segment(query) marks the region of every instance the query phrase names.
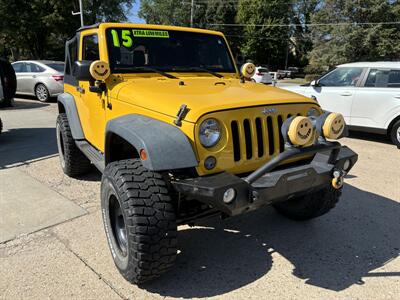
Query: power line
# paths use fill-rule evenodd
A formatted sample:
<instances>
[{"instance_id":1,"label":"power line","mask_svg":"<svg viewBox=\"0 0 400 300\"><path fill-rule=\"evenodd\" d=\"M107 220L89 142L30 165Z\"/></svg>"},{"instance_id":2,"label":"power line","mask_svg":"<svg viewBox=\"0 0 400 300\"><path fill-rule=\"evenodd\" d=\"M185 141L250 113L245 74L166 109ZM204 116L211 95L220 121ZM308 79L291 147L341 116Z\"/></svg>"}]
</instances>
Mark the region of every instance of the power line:
<instances>
[{"instance_id":1,"label":"power line","mask_svg":"<svg viewBox=\"0 0 400 300\"><path fill-rule=\"evenodd\" d=\"M212 26L216 26L237 27L245 27L249 26L258 27L301 27L308 26L306 27L319 26L341 26L352 25L356 26L367 25L400 25L400 21L396 21L398 22L350 22L328 23L308 23L300 24L302 23L278 24L221 24L207 24L205 25Z\"/></svg>"}]
</instances>

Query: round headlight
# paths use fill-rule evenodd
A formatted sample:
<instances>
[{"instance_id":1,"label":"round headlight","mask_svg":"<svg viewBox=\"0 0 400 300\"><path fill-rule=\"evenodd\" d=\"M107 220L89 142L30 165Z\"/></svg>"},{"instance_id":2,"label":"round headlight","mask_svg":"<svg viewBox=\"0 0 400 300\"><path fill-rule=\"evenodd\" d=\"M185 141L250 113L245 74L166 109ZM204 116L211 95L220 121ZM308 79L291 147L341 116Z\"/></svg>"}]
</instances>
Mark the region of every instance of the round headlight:
<instances>
[{"instance_id":1,"label":"round headlight","mask_svg":"<svg viewBox=\"0 0 400 300\"><path fill-rule=\"evenodd\" d=\"M310 108L307 112L307 117L317 117L321 115L321 113L315 108Z\"/></svg>"},{"instance_id":2,"label":"round headlight","mask_svg":"<svg viewBox=\"0 0 400 300\"><path fill-rule=\"evenodd\" d=\"M215 146L218 142L221 136L221 131L219 123L216 119L211 119L211 118L203 121L200 126L199 131L199 138L200 142L203 146L207 148Z\"/></svg>"}]
</instances>

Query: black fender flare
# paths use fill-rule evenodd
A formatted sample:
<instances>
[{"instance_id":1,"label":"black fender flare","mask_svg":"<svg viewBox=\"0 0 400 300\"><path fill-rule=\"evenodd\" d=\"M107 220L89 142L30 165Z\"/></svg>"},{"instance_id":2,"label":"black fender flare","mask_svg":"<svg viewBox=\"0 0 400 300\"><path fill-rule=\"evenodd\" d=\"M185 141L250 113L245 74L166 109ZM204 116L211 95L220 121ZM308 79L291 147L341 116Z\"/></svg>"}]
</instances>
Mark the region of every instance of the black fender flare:
<instances>
[{"instance_id":1,"label":"black fender flare","mask_svg":"<svg viewBox=\"0 0 400 300\"><path fill-rule=\"evenodd\" d=\"M108 122L106 126L105 155L105 159L106 165L109 161L109 154L111 150L110 140L112 135L115 134L122 138L133 146L139 153L142 148L146 151L147 159L142 161L144 167L153 171L158 171L179 169L195 167L198 165L198 161L188 138L179 128L161 121L145 116L137 114L131 114L113 119Z\"/></svg>"},{"instance_id":2,"label":"black fender flare","mask_svg":"<svg viewBox=\"0 0 400 300\"><path fill-rule=\"evenodd\" d=\"M59 105L61 104L62 105L67 116L72 135L75 141L76 140L84 140L85 138L80 121L75 101L74 96L69 93L62 93L57 97L57 101ZM60 110L60 105L59 107L59 112L61 112Z\"/></svg>"}]
</instances>

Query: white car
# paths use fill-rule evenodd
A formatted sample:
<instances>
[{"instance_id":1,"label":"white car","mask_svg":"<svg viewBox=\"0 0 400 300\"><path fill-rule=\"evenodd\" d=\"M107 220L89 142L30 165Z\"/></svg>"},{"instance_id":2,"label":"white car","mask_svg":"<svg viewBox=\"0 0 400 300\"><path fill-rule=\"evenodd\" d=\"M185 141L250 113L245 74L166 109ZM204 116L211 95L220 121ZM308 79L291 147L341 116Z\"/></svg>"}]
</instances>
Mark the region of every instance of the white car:
<instances>
[{"instance_id":1,"label":"white car","mask_svg":"<svg viewBox=\"0 0 400 300\"><path fill-rule=\"evenodd\" d=\"M12 65L15 71L17 80L17 94L24 95L29 95L36 96L39 101L46 102L50 100L50 97L55 97L63 92L64 62L41 60L37 60L33 61L19 61L12 63Z\"/></svg>"},{"instance_id":2,"label":"white car","mask_svg":"<svg viewBox=\"0 0 400 300\"><path fill-rule=\"evenodd\" d=\"M272 84L272 77L269 73L268 69L264 67L256 67L256 69L255 73L252 78L255 82L259 83L268 84Z\"/></svg>"},{"instance_id":3,"label":"white car","mask_svg":"<svg viewBox=\"0 0 400 300\"><path fill-rule=\"evenodd\" d=\"M362 131L389 135L393 142L400 150L400 62L360 62L340 65L323 76L319 79L305 85L299 86L289 86L281 88L291 91L316 99L324 110L338 112L342 113L345 118L347 124L351 130Z\"/></svg>"}]
</instances>

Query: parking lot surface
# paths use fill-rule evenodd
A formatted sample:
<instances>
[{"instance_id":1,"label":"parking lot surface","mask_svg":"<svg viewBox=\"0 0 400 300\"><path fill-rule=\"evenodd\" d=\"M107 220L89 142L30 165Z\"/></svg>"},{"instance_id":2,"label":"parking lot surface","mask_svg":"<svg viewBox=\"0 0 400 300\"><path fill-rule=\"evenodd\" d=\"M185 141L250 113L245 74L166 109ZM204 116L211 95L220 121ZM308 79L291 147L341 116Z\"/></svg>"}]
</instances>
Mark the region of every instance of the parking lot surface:
<instances>
[{"instance_id":1,"label":"parking lot surface","mask_svg":"<svg viewBox=\"0 0 400 300\"><path fill-rule=\"evenodd\" d=\"M54 127L58 109L55 103L43 104L30 99L16 99L15 107L0 111L5 131L0 137L0 299L36 298L87 299L216 298L221 299L400 299L400 151L383 137L355 133L341 141L359 154L359 161L346 179L343 196L337 207L328 214L310 222L295 222L286 219L267 207L246 215L226 220L211 219L195 227L179 227L179 254L175 267L158 280L138 287L125 281L114 266L108 249L101 219L99 193L101 174L95 170L79 179L72 179L63 175L58 161Z\"/></svg>"}]
</instances>

